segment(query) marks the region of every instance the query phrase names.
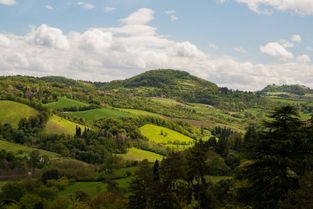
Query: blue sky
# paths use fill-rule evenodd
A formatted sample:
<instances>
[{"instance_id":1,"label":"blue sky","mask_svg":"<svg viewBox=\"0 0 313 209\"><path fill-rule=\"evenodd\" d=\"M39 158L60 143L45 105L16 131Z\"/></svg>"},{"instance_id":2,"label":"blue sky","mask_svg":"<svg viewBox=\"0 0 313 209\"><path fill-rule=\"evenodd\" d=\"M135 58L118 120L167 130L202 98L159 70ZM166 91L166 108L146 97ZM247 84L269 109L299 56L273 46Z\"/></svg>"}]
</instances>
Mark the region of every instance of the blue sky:
<instances>
[{"instance_id":1,"label":"blue sky","mask_svg":"<svg viewBox=\"0 0 313 209\"><path fill-rule=\"evenodd\" d=\"M0 46L3 50L0 54L0 74L28 74L38 76L55 74L80 79L108 81L108 80L125 78L150 69L159 68L172 68L186 70L196 75L228 87L249 90L255 90L271 83L283 84L288 83L298 83L313 87L313 69L311 59L313 55L313 2L309 0L294 1L288 0L274 0L270 3L265 0L202 0L192 1L170 0L89 0L84 1L64 0L0 0ZM122 21L132 16L136 17L131 21Z\"/></svg>"}]
</instances>

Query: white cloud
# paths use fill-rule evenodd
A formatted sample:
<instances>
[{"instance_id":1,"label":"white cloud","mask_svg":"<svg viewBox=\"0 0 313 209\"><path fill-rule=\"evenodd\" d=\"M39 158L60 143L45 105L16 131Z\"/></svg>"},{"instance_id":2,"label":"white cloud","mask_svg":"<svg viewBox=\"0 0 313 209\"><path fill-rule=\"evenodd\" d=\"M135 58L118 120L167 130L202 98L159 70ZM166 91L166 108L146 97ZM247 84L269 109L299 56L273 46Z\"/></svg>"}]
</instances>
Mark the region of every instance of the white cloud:
<instances>
[{"instance_id":1,"label":"white cloud","mask_svg":"<svg viewBox=\"0 0 313 209\"><path fill-rule=\"evenodd\" d=\"M104 7L104 11L107 13L111 12L117 9L113 7Z\"/></svg>"},{"instance_id":2,"label":"white cloud","mask_svg":"<svg viewBox=\"0 0 313 209\"><path fill-rule=\"evenodd\" d=\"M275 57L277 57L283 60L289 59L293 59L294 57L294 55L290 52L283 46L280 43L276 42L270 42L265 45L260 47L260 51L265 54Z\"/></svg>"},{"instance_id":3,"label":"white cloud","mask_svg":"<svg viewBox=\"0 0 313 209\"><path fill-rule=\"evenodd\" d=\"M167 10L163 12L167 15L168 15L171 21L177 21L179 19L177 15L176 16L176 11L174 10Z\"/></svg>"},{"instance_id":4,"label":"white cloud","mask_svg":"<svg viewBox=\"0 0 313 209\"><path fill-rule=\"evenodd\" d=\"M171 21L175 21L179 19L176 15L170 15L170 19Z\"/></svg>"},{"instance_id":5,"label":"white cloud","mask_svg":"<svg viewBox=\"0 0 313 209\"><path fill-rule=\"evenodd\" d=\"M234 48L235 51L239 53L246 53L247 52L245 48L241 47L238 47Z\"/></svg>"},{"instance_id":6,"label":"white cloud","mask_svg":"<svg viewBox=\"0 0 313 209\"><path fill-rule=\"evenodd\" d=\"M298 14L303 15L313 15L313 1L311 0L237 0L237 2L243 4L247 5L249 9L257 13L262 14L271 14L273 10L282 11L291 11Z\"/></svg>"},{"instance_id":7,"label":"white cloud","mask_svg":"<svg viewBox=\"0 0 313 209\"><path fill-rule=\"evenodd\" d=\"M295 45L292 43L288 41L284 40L280 40L279 43L280 44L285 48L294 48Z\"/></svg>"},{"instance_id":8,"label":"white cloud","mask_svg":"<svg viewBox=\"0 0 313 209\"><path fill-rule=\"evenodd\" d=\"M150 9L146 8L142 8L131 14L126 18L120 20L122 24L129 25L144 25L150 22L154 19L154 11Z\"/></svg>"},{"instance_id":9,"label":"white cloud","mask_svg":"<svg viewBox=\"0 0 313 209\"><path fill-rule=\"evenodd\" d=\"M53 10L54 8L54 7L50 5L46 5L45 8L49 10Z\"/></svg>"},{"instance_id":10,"label":"white cloud","mask_svg":"<svg viewBox=\"0 0 313 209\"><path fill-rule=\"evenodd\" d=\"M299 55L296 59L297 61L303 63L307 63L311 62L311 59L308 55L304 54L303 55Z\"/></svg>"},{"instance_id":11,"label":"white cloud","mask_svg":"<svg viewBox=\"0 0 313 209\"><path fill-rule=\"evenodd\" d=\"M0 4L4 5L11 6L17 3L16 2L15 0L0 0Z\"/></svg>"},{"instance_id":12,"label":"white cloud","mask_svg":"<svg viewBox=\"0 0 313 209\"><path fill-rule=\"evenodd\" d=\"M293 42L300 43L302 42L302 37L300 35L296 34L292 36L291 39Z\"/></svg>"},{"instance_id":13,"label":"white cloud","mask_svg":"<svg viewBox=\"0 0 313 209\"><path fill-rule=\"evenodd\" d=\"M95 6L93 4L84 2L80 1L82 2L77 2L77 5L85 9L89 9L90 10L95 8Z\"/></svg>"},{"instance_id":14,"label":"white cloud","mask_svg":"<svg viewBox=\"0 0 313 209\"><path fill-rule=\"evenodd\" d=\"M312 87L313 65L309 62L308 56L301 55L295 59L290 59L283 63L275 64L264 64L248 62L243 62L231 57L213 56L204 52L188 41L180 42L172 40L161 34L157 34L157 29L147 24L154 18L152 10L142 9L130 15L122 21L122 25L118 27L98 28L92 28L82 32L72 32L65 34L62 30L45 25L41 25L25 35L0 34L0 75L7 75L16 74L42 76L49 75L61 75L76 79L99 81L108 81L114 79L120 79L132 76L147 70L165 68L185 70L195 75L211 81L223 86L247 90L258 90L269 84L297 83ZM285 54L280 52L276 54Z\"/></svg>"}]
</instances>

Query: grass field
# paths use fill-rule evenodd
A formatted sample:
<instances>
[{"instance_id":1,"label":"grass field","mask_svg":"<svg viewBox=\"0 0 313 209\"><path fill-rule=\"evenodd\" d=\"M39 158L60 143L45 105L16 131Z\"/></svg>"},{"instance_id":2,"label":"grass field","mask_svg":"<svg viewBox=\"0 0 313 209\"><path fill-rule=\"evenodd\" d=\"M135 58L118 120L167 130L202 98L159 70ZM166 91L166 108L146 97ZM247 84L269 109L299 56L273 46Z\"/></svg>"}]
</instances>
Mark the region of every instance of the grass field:
<instances>
[{"instance_id":1,"label":"grass field","mask_svg":"<svg viewBox=\"0 0 313 209\"><path fill-rule=\"evenodd\" d=\"M149 112L142 110L132 109L128 109L118 108L118 110L119 110L130 113L137 116L146 116L159 117L163 117L162 115L154 113Z\"/></svg>"},{"instance_id":2,"label":"grass field","mask_svg":"<svg viewBox=\"0 0 313 209\"><path fill-rule=\"evenodd\" d=\"M128 112L127 112L112 108L102 108L100 109L96 109L84 111L74 112L67 112L66 114L73 117L80 118L81 118L88 122L92 122L96 120L98 120L102 118L113 118L130 117L134 117L134 115Z\"/></svg>"},{"instance_id":3,"label":"grass field","mask_svg":"<svg viewBox=\"0 0 313 209\"><path fill-rule=\"evenodd\" d=\"M88 104L75 100L67 98L68 97L60 97L57 102L55 102L49 103L44 105L52 109L59 109L75 107L84 107L88 106Z\"/></svg>"},{"instance_id":4,"label":"grass field","mask_svg":"<svg viewBox=\"0 0 313 209\"><path fill-rule=\"evenodd\" d=\"M36 115L38 112L34 109L26 105L16 102L6 100L2 100L1 102L0 100L0 123L7 123L11 125L16 128L18 127L18 125L19 121L23 118L28 118L28 117Z\"/></svg>"},{"instance_id":5,"label":"grass field","mask_svg":"<svg viewBox=\"0 0 313 209\"><path fill-rule=\"evenodd\" d=\"M143 125L140 129L141 134L150 140L151 142L167 146L171 148L178 148L179 150L179 146L193 145L192 144L196 141L195 140L189 137L172 130L167 128L150 124Z\"/></svg>"},{"instance_id":6,"label":"grass field","mask_svg":"<svg viewBox=\"0 0 313 209\"><path fill-rule=\"evenodd\" d=\"M74 195L76 191L82 191L89 195L90 196L94 196L98 193L102 191L106 191L107 187L107 186L105 183L101 182L76 182L68 186L62 191L57 194L62 197L67 197L71 195Z\"/></svg>"},{"instance_id":7,"label":"grass field","mask_svg":"<svg viewBox=\"0 0 313 209\"><path fill-rule=\"evenodd\" d=\"M133 161L141 161L146 159L151 162L154 162L155 160L159 160L159 161L163 159L163 156L155 153L139 149L135 148L130 148L126 154L117 154L117 156L119 156L126 160Z\"/></svg>"},{"instance_id":8,"label":"grass field","mask_svg":"<svg viewBox=\"0 0 313 209\"><path fill-rule=\"evenodd\" d=\"M65 119L56 115L54 115L49 118L49 119L44 130L45 133L50 134L65 134L74 135L76 130L76 126L78 125L83 131L85 127L86 126L83 126Z\"/></svg>"},{"instance_id":9,"label":"grass field","mask_svg":"<svg viewBox=\"0 0 313 209\"><path fill-rule=\"evenodd\" d=\"M59 156L58 154L51 152L39 149L29 147L13 143L2 140L0 140L0 150L4 149L4 150L16 153L19 151L22 151L28 153L34 150L40 150L38 151L42 154L40 155L47 155L49 158L50 159L58 158Z\"/></svg>"}]
</instances>

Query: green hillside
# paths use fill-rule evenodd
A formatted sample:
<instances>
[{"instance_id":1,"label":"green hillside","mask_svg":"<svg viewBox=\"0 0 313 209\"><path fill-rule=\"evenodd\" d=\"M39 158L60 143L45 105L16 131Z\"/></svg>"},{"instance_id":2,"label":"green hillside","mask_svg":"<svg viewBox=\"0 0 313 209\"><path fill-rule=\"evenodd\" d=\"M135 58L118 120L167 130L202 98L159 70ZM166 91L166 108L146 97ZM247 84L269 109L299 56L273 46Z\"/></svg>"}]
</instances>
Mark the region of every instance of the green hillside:
<instances>
[{"instance_id":1,"label":"green hillside","mask_svg":"<svg viewBox=\"0 0 313 209\"><path fill-rule=\"evenodd\" d=\"M85 107L89 105L88 104L75 100L67 98L68 97L60 97L57 102L55 102L49 103L44 105L47 107L53 109L59 109L61 110L65 108L77 107L77 108L81 107Z\"/></svg>"},{"instance_id":2,"label":"green hillside","mask_svg":"<svg viewBox=\"0 0 313 209\"><path fill-rule=\"evenodd\" d=\"M33 148L26 146L22 146L24 145L17 144L2 140L0 140L0 150L3 149L10 152L17 153L20 151L27 153L28 153L34 150L38 150L41 154L42 155L47 155L50 159L54 159L59 157L61 156L57 154L52 152L47 151L40 149Z\"/></svg>"},{"instance_id":3,"label":"green hillside","mask_svg":"<svg viewBox=\"0 0 313 209\"><path fill-rule=\"evenodd\" d=\"M49 118L49 119L44 130L45 133L50 134L65 134L74 135L76 130L76 126L82 127L81 128L83 131L85 127L85 126L72 122L56 115L54 115Z\"/></svg>"},{"instance_id":4,"label":"green hillside","mask_svg":"<svg viewBox=\"0 0 313 209\"><path fill-rule=\"evenodd\" d=\"M17 127L19 122L22 118L28 118L28 117L36 115L38 112L34 109L28 106L17 102L5 100L0 100L0 123L6 123L10 124L14 127Z\"/></svg>"},{"instance_id":5,"label":"green hillside","mask_svg":"<svg viewBox=\"0 0 313 209\"><path fill-rule=\"evenodd\" d=\"M152 142L158 144L166 146L166 147L182 149L190 147L195 141L195 140L189 137L172 130L167 128L150 124L143 125L140 129L141 134L147 138Z\"/></svg>"},{"instance_id":6,"label":"green hillside","mask_svg":"<svg viewBox=\"0 0 313 209\"><path fill-rule=\"evenodd\" d=\"M125 154L117 154L117 156L119 156L126 160L133 161L141 161L146 159L151 162L154 162L156 160L162 160L163 156L155 153L139 149L135 148L129 148L127 153Z\"/></svg>"},{"instance_id":7,"label":"green hillside","mask_svg":"<svg viewBox=\"0 0 313 209\"><path fill-rule=\"evenodd\" d=\"M66 115L80 119L81 118L90 123L91 123L94 121L104 118L114 118L129 117L133 117L134 115L128 112L119 110L118 109L108 108L102 108L100 109L94 109L85 111L73 112L69 112L65 113Z\"/></svg>"}]
</instances>

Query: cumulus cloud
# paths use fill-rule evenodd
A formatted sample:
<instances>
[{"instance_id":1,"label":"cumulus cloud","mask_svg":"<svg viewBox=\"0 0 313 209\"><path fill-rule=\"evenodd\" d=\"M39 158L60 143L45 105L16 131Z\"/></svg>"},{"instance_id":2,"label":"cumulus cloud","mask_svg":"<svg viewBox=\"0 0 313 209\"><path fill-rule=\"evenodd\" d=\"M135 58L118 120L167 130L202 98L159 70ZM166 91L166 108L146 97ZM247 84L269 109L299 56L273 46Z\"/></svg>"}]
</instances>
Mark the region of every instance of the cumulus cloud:
<instances>
[{"instance_id":1,"label":"cumulus cloud","mask_svg":"<svg viewBox=\"0 0 313 209\"><path fill-rule=\"evenodd\" d=\"M121 23L127 25L144 25L150 22L154 19L154 11L150 9L146 8L142 8L137 11L131 14L127 17L123 19L120 20Z\"/></svg>"},{"instance_id":2,"label":"cumulus cloud","mask_svg":"<svg viewBox=\"0 0 313 209\"><path fill-rule=\"evenodd\" d=\"M307 63L311 62L311 60L310 56L309 56L305 54L301 55L299 55L296 59L297 61L303 63Z\"/></svg>"},{"instance_id":3,"label":"cumulus cloud","mask_svg":"<svg viewBox=\"0 0 313 209\"><path fill-rule=\"evenodd\" d=\"M85 9L89 9L90 10L95 8L95 6L93 4L84 2L77 2L77 5Z\"/></svg>"},{"instance_id":4,"label":"cumulus cloud","mask_svg":"<svg viewBox=\"0 0 313 209\"><path fill-rule=\"evenodd\" d=\"M292 36L291 39L293 42L300 43L302 42L302 37L300 35L296 34Z\"/></svg>"},{"instance_id":5,"label":"cumulus cloud","mask_svg":"<svg viewBox=\"0 0 313 209\"><path fill-rule=\"evenodd\" d=\"M283 60L289 59L293 59L294 57L293 53L292 53L289 51L283 46L280 43L276 42L270 42L266 44L265 45L260 47L260 50L261 52L270 56L277 57Z\"/></svg>"},{"instance_id":6,"label":"cumulus cloud","mask_svg":"<svg viewBox=\"0 0 313 209\"><path fill-rule=\"evenodd\" d=\"M52 75L61 75L76 79L103 81L126 78L151 69L168 68L184 70L220 85L237 89L252 90L260 89L269 84L299 83L312 87L313 67L309 60L308 55L302 55L283 63L269 65L249 62L243 62L231 57L213 56L205 53L189 41L180 42L172 40L163 35L157 33L157 29L147 24L154 19L154 10L140 9L121 21L122 25L118 27L98 28L91 28L83 32L70 32L65 34L62 30L46 25L36 27L26 35L0 34L0 75L18 74L39 76ZM278 54L283 52L273 50Z\"/></svg>"},{"instance_id":7,"label":"cumulus cloud","mask_svg":"<svg viewBox=\"0 0 313 209\"><path fill-rule=\"evenodd\" d=\"M16 2L15 0L0 0L0 4L4 5L11 6L17 3Z\"/></svg>"},{"instance_id":8,"label":"cumulus cloud","mask_svg":"<svg viewBox=\"0 0 313 209\"><path fill-rule=\"evenodd\" d=\"M247 5L249 9L257 13L262 14L270 14L274 11L272 10L283 11L291 11L298 14L303 15L313 15L313 1L311 0L237 0L237 2L243 4Z\"/></svg>"}]
</instances>

